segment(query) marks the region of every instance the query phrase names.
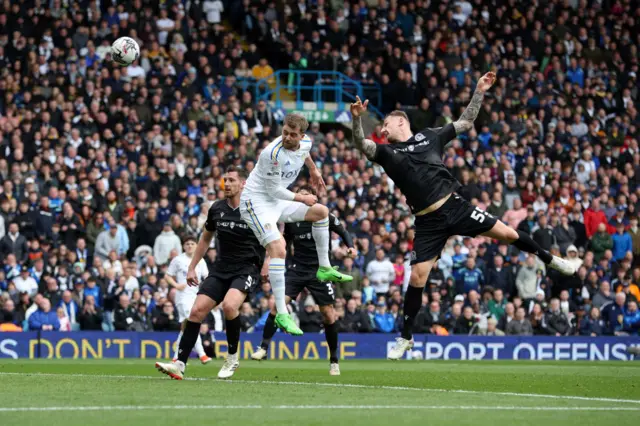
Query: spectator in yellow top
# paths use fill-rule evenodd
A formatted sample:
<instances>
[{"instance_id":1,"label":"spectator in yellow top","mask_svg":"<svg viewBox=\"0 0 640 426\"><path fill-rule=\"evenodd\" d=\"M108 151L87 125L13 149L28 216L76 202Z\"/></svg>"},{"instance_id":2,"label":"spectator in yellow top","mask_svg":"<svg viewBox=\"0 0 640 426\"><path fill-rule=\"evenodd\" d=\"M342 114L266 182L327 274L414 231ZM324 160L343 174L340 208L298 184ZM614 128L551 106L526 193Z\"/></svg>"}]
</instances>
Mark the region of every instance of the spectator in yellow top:
<instances>
[{"instance_id":1,"label":"spectator in yellow top","mask_svg":"<svg viewBox=\"0 0 640 426\"><path fill-rule=\"evenodd\" d=\"M273 75L274 71L272 67L268 63L267 58L262 58L257 65L252 66L252 76L257 80L266 79L267 77L270 85L274 83Z\"/></svg>"}]
</instances>

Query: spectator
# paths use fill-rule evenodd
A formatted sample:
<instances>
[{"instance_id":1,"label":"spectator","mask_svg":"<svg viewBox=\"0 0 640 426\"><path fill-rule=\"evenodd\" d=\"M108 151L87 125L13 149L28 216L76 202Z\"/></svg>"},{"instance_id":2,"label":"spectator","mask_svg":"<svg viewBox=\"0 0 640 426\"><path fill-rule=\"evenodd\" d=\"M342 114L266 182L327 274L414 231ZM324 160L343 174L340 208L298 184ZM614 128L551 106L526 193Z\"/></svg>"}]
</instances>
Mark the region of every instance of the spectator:
<instances>
[{"instance_id":1,"label":"spectator","mask_svg":"<svg viewBox=\"0 0 640 426\"><path fill-rule=\"evenodd\" d=\"M299 320L301 329L305 332L316 333L321 332L323 323L322 315L316 307L316 305L312 298L308 297L304 304L304 309L298 315Z\"/></svg>"},{"instance_id":2,"label":"spectator","mask_svg":"<svg viewBox=\"0 0 640 426\"><path fill-rule=\"evenodd\" d=\"M166 300L162 306L161 312L152 319L153 323L154 331L178 331L180 328L180 324L175 314L175 309L172 303ZM134 315L136 314L134 310Z\"/></svg>"},{"instance_id":3,"label":"spectator","mask_svg":"<svg viewBox=\"0 0 640 426\"><path fill-rule=\"evenodd\" d=\"M14 278L13 281L18 292L23 293L23 292L27 293L31 296L35 296L38 291L38 285L34 278L29 275L29 270L24 266L20 272L20 275Z\"/></svg>"},{"instance_id":4,"label":"spectator","mask_svg":"<svg viewBox=\"0 0 640 426\"><path fill-rule=\"evenodd\" d=\"M385 256L385 251L379 248L376 252L376 258L369 263L366 268L366 273L376 294L379 295L383 295L388 292L390 285L395 277L395 271L392 263Z\"/></svg>"},{"instance_id":5,"label":"spectator","mask_svg":"<svg viewBox=\"0 0 640 426\"><path fill-rule=\"evenodd\" d=\"M151 315L148 311L147 305L143 302L139 302L136 307L136 311L134 317L133 328L137 331L153 331L154 329L152 320Z\"/></svg>"},{"instance_id":6,"label":"spectator","mask_svg":"<svg viewBox=\"0 0 640 426\"><path fill-rule=\"evenodd\" d=\"M60 323L56 312L51 310L51 304L48 299L42 298L40 301L38 309L31 315L29 317L28 321L29 325L29 329L34 331L38 330L45 331L56 331L60 329Z\"/></svg>"},{"instance_id":7,"label":"spectator","mask_svg":"<svg viewBox=\"0 0 640 426\"><path fill-rule=\"evenodd\" d=\"M638 304L634 301L630 301L627 305L627 309L624 315L623 323L623 327L622 331L627 334L637 336L640 330L640 312L638 309Z\"/></svg>"},{"instance_id":8,"label":"spectator","mask_svg":"<svg viewBox=\"0 0 640 426\"><path fill-rule=\"evenodd\" d=\"M486 330L481 330L480 334L486 336L505 336L505 333L501 330L497 328L498 321L494 318L492 317L487 320L487 326Z\"/></svg>"},{"instance_id":9,"label":"spectator","mask_svg":"<svg viewBox=\"0 0 640 426\"><path fill-rule=\"evenodd\" d=\"M385 302L379 302L375 311L374 319L375 327L376 332L386 333L390 333L395 331L395 319L391 313L387 312L387 308Z\"/></svg>"},{"instance_id":10,"label":"spectator","mask_svg":"<svg viewBox=\"0 0 640 426\"><path fill-rule=\"evenodd\" d=\"M525 264L519 270L516 277L516 286L520 297L525 300L530 300L535 298L538 281L536 259L534 255L529 254Z\"/></svg>"},{"instance_id":11,"label":"spectator","mask_svg":"<svg viewBox=\"0 0 640 426\"><path fill-rule=\"evenodd\" d=\"M71 326L74 330L78 322L77 318L80 311L77 301L73 300L71 291L67 290L62 293L62 298L59 304L59 307L62 308L64 316L68 319Z\"/></svg>"},{"instance_id":12,"label":"spectator","mask_svg":"<svg viewBox=\"0 0 640 426\"><path fill-rule=\"evenodd\" d=\"M166 222L161 233L156 239L153 247L154 257L158 265L164 265L168 263L170 259L170 254L172 250L176 251L178 255L182 253L182 249L180 239L173 230L170 223Z\"/></svg>"},{"instance_id":13,"label":"spectator","mask_svg":"<svg viewBox=\"0 0 640 426\"><path fill-rule=\"evenodd\" d=\"M590 247L594 254L594 259L597 263L604 256L605 251L613 249L613 242L612 238L607 231L607 227L605 223L600 223L597 227L597 232L592 236L591 240Z\"/></svg>"},{"instance_id":14,"label":"spectator","mask_svg":"<svg viewBox=\"0 0 640 426\"><path fill-rule=\"evenodd\" d=\"M562 215L560 218L560 223L554 229L554 234L556 242L559 247L562 254L567 253L568 248L572 246L575 247L575 243L577 239L577 235L575 230L569 223L569 219L567 215ZM577 255L577 248L576 253Z\"/></svg>"},{"instance_id":15,"label":"spectator","mask_svg":"<svg viewBox=\"0 0 640 426\"><path fill-rule=\"evenodd\" d=\"M117 253L120 247L120 241L116 234L118 230L114 221L109 224L109 230L105 230L100 233L97 237L95 245L95 255L99 257L102 261L109 259L109 254L113 251Z\"/></svg>"},{"instance_id":16,"label":"spectator","mask_svg":"<svg viewBox=\"0 0 640 426\"><path fill-rule=\"evenodd\" d=\"M133 331L134 329L133 324L135 320L136 311L130 304L130 300L129 296L125 293L121 293L118 299L118 305L114 311L114 326L116 331Z\"/></svg>"},{"instance_id":17,"label":"spectator","mask_svg":"<svg viewBox=\"0 0 640 426\"><path fill-rule=\"evenodd\" d=\"M347 303L344 317L342 322L345 332L360 332L364 333L372 331L371 324L365 313L357 307L357 303L355 299L350 299Z\"/></svg>"},{"instance_id":18,"label":"spectator","mask_svg":"<svg viewBox=\"0 0 640 426\"><path fill-rule=\"evenodd\" d=\"M11 299L7 299L2 305L2 309L0 309L0 324L12 324L17 325L21 324L22 320L20 316L18 311L16 311L15 306L15 302Z\"/></svg>"},{"instance_id":19,"label":"spectator","mask_svg":"<svg viewBox=\"0 0 640 426\"><path fill-rule=\"evenodd\" d=\"M532 326L530 322L526 317L526 312L523 307L519 307L516 312L514 319L508 323L506 330L506 334L508 335L529 336L533 335L533 330Z\"/></svg>"},{"instance_id":20,"label":"spectator","mask_svg":"<svg viewBox=\"0 0 640 426\"><path fill-rule=\"evenodd\" d=\"M85 298L82 310L78 314L78 323L82 331L92 330L102 330L103 314L102 309L96 305L94 296L88 294Z\"/></svg>"},{"instance_id":21,"label":"spectator","mask_svg":"<svg viewBox=\"0 0 640 426\"><path fill-rule=\"evenodd\" d=\"M492 316L496 321L500 321L504 317L506 308L507 302L503 295L503 291L498 288L493 291L493 297L488 303L487 307Z\"/></svg>"},{"instance_id":22,"label":"spectator","mask_svg":"<svg viewBox=\"0 0 640 426\"><path fill-rule=\"evenodd\" d=\"M556 244L556 240L553 228L547 223L547 216L544 214L540 214L538 218L538 225L533 231L533 240L537 243L545 250L550 251L552 245Z\"/></svg>"},{"instance_id":23,"label":"spectator","mask_svg":"<svg viewBox=\"0 0 640 426\"><path fill-rule=\"evenodd\" d=\"M598 233L602 232L601 229L606 229L607 219L605 213L601 209L600 202L600 198L594 198L590 206L586 211L584 215L584 222L587 238L592 238L598 231ZM605 227L601 227L602 224Z\"/></svg>"},{"instance_id":24,"label":"spectator","mask_svg":"<svg viewBox=\"0 0 640 426\"><path fill-rule=\"evenodd\" d=\"M72 327L71 323L69 319L66 315L64 310L62 307L58 307L56 311L56 313L59 323L59 327L58 331L61 331L68 332L72 331Z\"/></svg>"},{"instance_id":25,"label":"spectator","mask_svg":"<svg viewBox=\"0 0 640 426\"><path fill-rule=\"evenodd\" d=\"M463 309L462 314L457 320L454 329L454 334L458 334L469 335L474 330L474 326L476 322L476 318L474 317L473 310L471 306L465 306Z\"/></svg>"},{"instance_id":26,"label":"spectator","mask_svg":"<svg viewBox=\"0 0 640 426\"><path fill-rule=\"evenodd\" d=\"M589 315L587 318L583 318L580 324L580 335L587 336L600 336L604 334L605 329L605 325L600 315L600 310L596 307L592 307Z\"/></svg>"},{"instance_id":27,"label":"spectator","mask_svg":"<svg viewBox=\"0 0 640 426\"><path fill-rule=\"evenodd\" d=\"M17 262L23 264L26 262L28 253L28 247L27 240L19 231L19 227L17 223L9 223L8 233L0 241L0 253L4 259L10 254L15 255Z\"/></svg>"},{"instance_id":28,"label":"spectator","mask_svg":"<svg viewBox=\"0 0 640 426\"><path fill-rule=\"evenodd\" d=\"M616 227L616 232L612 235L613 248L612 246L614 260L619 261L623 259L629 253L633 253L633 248L631 235L626 231L624 223L617 223L615 229Z\"/></svg>"},{"instance_id":29,"label":"spectator","mask_svg":"<svg viewBox=\"0 0 640 426\"><path fill-rule=\"evenodd\" d=\"M504 267L504 257L500 254L495 254L493 262L493 267L490 267L487 274L487 282L491 284L496 289L500 289L508 300L514 293L515 295L514 286L515 278L509 269Z\"/></svg>"},{"instance_id":30,"label":"spectator","mask_svg":"<svg viewBox=\"0 0 640 426\"><path fill-rule=\"evenodd\" d=\"M571 331L571 326L568 317L561 309L560 300L555 298L550 301L549 310L545 316L545 327L547 334L557 336L567 336Z\"/></svg>"},{"instance_id":31,"label":"spectator","mask_svg":"<svg viewBox=\"0 0 640 426\"><path fill-rule=\"evenodd\" d=\"M482 271L476 267L476 262L474 258L470 257L466 259L466 266L460 269L458 276L458 282L457 287L458 293L467 293L473 290L479 292L484 283L484 277Z\"/></svg>"},{"instance_id":32,"label":"spectator","mask_svg":"<svg viewBox=\"0 0 640 426\"><path fill-rule=\"evenodd\" d=\"M609 304L614 302L615 298L611 291L611 287L609 281L602 281L600 284L599 289L593 298L592 302L592 306L596 308L601 309L604 305Z\"/></svg>"},{"instance_id":33,"label":"spectator","mask_svg":"<svg viewBox=\"0 0 640 426\"><path fill-rule=\"evenodd\" d=\"M240 315L240 319L242 331L247 332L253 332L254 325L257 319L254 314L252 307L249 303L245 302L241 308Z\"/></svg>"},{"instance_id":34,"label":"spectator","mask_svg":"<svg viewBox=\"0 0 640 426\"><path fill-rule=\"evenodd\" d=\"M362 290L362 283L363 279L361 274L359 270L354 268L354 262L352 258L347 257L342 260L343 266L340 270L342 273L353 276L353 280L349 282L336 286L336 298L341 299L346 299L347 296L352 294L354 291L359 290L358 291Z\"/></svg>"},{"instance_id":35,"label":"spectator","mask_svg":"<svg viewBox=\"0 0 640 426\"><path fill-rule=\"evenodd\" d=\"M603 306L601 310L601 314L605 322L606 328L606 334L611 335L618 335L622 332L623 326L623 320L626 309L626 295L622 292L616 293L614 302Z\"/></svg>"}]
</instances>

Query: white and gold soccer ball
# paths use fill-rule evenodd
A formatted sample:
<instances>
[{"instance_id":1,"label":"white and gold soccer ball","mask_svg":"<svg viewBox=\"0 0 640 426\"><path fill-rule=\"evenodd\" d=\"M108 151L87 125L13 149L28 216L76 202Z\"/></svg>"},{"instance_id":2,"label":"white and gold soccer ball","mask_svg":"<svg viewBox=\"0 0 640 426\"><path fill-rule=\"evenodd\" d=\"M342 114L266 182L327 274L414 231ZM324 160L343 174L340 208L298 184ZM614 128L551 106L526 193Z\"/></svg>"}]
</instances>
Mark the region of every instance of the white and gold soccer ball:
<instances>
[{"instance_id":1,"label":"white and gold soccer ball","mask_svg":"<svg viewBox=\"0 0 640 426\"><path fill-rule=\"evenodd\" d=\"M137 42L133 39L129 37L121 37L113 42L111 49L111 57L113 61L122 66L128 66L140 57L140 48Z\"/></svg>"}]
</instances>

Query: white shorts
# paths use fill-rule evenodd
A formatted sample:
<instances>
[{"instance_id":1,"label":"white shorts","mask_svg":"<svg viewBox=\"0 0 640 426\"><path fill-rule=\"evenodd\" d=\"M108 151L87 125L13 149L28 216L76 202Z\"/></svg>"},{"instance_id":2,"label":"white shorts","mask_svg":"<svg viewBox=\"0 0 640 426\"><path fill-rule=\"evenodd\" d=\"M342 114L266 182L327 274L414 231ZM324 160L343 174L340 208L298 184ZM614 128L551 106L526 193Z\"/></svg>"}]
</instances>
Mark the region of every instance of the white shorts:
<instances>
[{"instance_id":1,"label":"white shorts","mask_svg":"<svg viewBox=\"0 0 640 426\"><path fill-rule=\"evenodd\" d=\"M249 226L253 231L260 243L264 246L282 237L277 226L278 222L289 223L304 221L306 214L310 207L303 203L292 201L268 199L255 196L248 196L243 193L241 197L240 208L241 217Z\"/></svg>"},{"instance_id":2,"label":"white shorts","mask_svg":"<svg viewBox=\"0 0 640 426\"><path fill-rule=\"evenodd\" d=\"M176 301L176 308L178 316L178 319L181 323L189 318L190 312L196 299L197 295L185 297L184 296L180 299Z\"/></svg>"}]
</instances>

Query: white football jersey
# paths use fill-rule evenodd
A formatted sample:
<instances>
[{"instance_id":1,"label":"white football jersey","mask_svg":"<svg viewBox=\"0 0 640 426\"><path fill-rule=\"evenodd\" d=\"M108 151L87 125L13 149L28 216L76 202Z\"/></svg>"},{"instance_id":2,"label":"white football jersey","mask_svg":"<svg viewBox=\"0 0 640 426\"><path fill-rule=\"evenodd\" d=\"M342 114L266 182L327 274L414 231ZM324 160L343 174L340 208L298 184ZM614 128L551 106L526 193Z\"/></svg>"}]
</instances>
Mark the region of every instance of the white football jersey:
<instances>
[{"instance_id":1,"label":"white football jersey","mask_svg":"<svg viewBox=\"0 0 640 426\"><path fill-rule=\"evenodd\" d=\"M172 276L178 284L187 284L187 278L188 268L191 261L191 258L186 255L186 253L182 253L174 258L168 267L167 274ZM180 301L180 299L187 297L192 297L196 295L200 287L193 287L188 285L184 290L178 290L176 294L176 302ZM209 272L205 260L202 258L196 267L196 273L199 281L202 282L207 277Z\"/></svg>"},{"instance_id":2,"label":"white football jersey","mask_svg":"<svg viewBox=\"0 0 640 426\"><path fill-rule=\"evenodd\" d=\"M295 182L303 166L306 159L310 154L312 146L312 141L309 136L305 135L300 142L300 148L296 151L291 151L284 148L281 135L267 146L260 154L257 164L250 174L243 191L244 195L254 195L258 194L267 198L275 198L269 188L274 184L286 189Z\"/></svg>"}]
</instances>

